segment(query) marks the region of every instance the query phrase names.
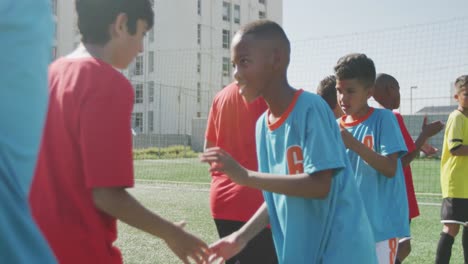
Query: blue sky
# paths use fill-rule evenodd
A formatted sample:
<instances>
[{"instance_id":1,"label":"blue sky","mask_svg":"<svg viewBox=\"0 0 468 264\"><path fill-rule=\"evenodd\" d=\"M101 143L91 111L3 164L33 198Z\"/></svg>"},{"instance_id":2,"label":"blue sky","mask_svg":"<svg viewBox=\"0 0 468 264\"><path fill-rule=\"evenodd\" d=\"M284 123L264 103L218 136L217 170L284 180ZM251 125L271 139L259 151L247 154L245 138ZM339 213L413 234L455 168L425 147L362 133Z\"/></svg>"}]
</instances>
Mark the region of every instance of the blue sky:
<instances>
[{"instance_id":1,"label":"blue sky","mask_svg":"<svg viewBox=\"0 0 468 264\"><path fill-rule=\"evenodd\" d=\"M436 21L449 19L455 17L466 16L468 13L468 0L383 0L385 1L374 0L283 0L283 26L292 41L327 35L336 35L355 32L361 32L407 25L428 23Z\"/></svg>"},{"instance_id":2,"label":"blue sky","mask_svg":"<svg viewBox=\"0 0 468 264\"><path fill-rule=\"evenodd\" d=\"M333 73L333 67L339 57L352 52L365 53L374 60L378 72L384 72L394 75L400 82L402 101L400 111L405 114L416 111L426 106L447 105L454 102L450 93L450 83L461 74L468 74L468 0L428 1L394 0L390 1L352 0L283 0L283 26L292 43L291 63L288 76L291 84L296 87L314 91L318 82L325 76ZM416 85L418 89L409 89Z\"/></svg>"}]
</instances>

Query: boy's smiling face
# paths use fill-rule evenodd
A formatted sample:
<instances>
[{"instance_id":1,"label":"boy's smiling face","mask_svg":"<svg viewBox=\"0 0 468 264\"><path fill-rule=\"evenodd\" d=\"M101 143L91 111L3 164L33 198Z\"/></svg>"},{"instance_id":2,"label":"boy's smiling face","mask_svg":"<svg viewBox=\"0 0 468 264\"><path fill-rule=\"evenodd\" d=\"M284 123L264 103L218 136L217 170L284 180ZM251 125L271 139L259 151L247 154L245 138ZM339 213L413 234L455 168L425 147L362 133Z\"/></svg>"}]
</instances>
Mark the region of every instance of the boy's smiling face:
<instances>
[{"instance_id":1,"label":"boy's smiling face","mask_svg":"<svg viewBox=\"0 0 468 264\"><path fill-rule=\"evenodd\" d=\"M234 69L234 77L239 88L239 92L249 103L262 95L262 92L268 85L270 77L273 72L273 57L270 46L265 44L266 40L255 39L255 37L248 35L236 34L233 39L231 50L231 57Z\"/></svg>"},{"instance_id":2,"label":"boy's smiling face","mask_svg":"<svg viewBox=\"0 0 468 264\"><path fill-rule=\"evenodd\" d=\"M357 79L346 79L344 80L337 80L336 86L339 103L341 107L345 114L354 118L357 119L366 115L369 107L367 101L372 94L372 87L366 87L363 82L362 82Z\"/></svg>"}]
</instances>

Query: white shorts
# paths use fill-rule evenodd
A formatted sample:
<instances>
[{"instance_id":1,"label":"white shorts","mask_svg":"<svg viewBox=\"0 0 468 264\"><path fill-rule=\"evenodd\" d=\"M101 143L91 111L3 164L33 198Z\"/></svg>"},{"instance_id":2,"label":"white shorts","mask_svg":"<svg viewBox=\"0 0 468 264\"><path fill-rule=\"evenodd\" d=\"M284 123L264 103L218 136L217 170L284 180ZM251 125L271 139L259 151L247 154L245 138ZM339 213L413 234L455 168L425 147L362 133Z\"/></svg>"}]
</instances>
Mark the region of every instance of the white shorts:
<instances>
[{"instance_id":1,"label":"white shorts","mask_svg":"<svg viewBox=\"0 0 468 264\"><path fill-rule=\"evenodd\" d=\"M379 264L394 264L396 260L398 245L398 238L392 238L392 239L381 241L376 243L376 250L378 261Z\"/></svg>"}]
</instances>

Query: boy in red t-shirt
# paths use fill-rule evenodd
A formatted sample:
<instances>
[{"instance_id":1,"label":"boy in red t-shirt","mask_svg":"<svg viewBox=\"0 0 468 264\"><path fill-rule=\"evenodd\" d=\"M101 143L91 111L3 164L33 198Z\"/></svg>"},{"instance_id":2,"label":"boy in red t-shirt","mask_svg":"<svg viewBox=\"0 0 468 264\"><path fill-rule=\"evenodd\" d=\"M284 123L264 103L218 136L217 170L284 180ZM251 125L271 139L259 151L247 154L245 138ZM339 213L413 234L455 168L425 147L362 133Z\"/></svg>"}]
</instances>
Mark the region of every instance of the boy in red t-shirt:
<instances>
[{"instance_id":1,"label":"boy in red t-shirt","mask_svg":"<svg viewBox=\"0 0 468 264\"><path fill-rule=\"evenodd\" d=\"M116 219L163 239L173 252L186 264L192 258L197 264L208 260L209 250L205 243L182 229L182 224L175 224L162 218L144 207L127 192L126 188L133 186L132 138L130 124L133 102L133 88L126 78L117 70L125 68L143 48L143 37L153 24L153 11L149 0L75 0L78 17L78 26L82 35L82 44L71 54L54 62L49 69L49 88L50 98L48 114L35 177L30 195L30 202L35 219L51 246L60 263L123 263L120 252L113 244L117 238Z\"/></svg>"},{"instance_id":2,"label":"boy in red t-shirt","mask_svg":"<svg viewBox=\"0 0 468 264\"><path fill-rule=\"evenodd\" d=\"M258 170L256 153L255 132L256 121L266 111L267 106L263 98L259 98L250 103L245 100L239 92L239 86L233 82L216 94L211 107L207 124L205 149L217 146L227 151L247 169ZM225 237L238 230L251 218L264 201L261 190L235 184L226 174L219 172L211 172L212 178L210 192L210 205L213 218L220 238ZM277 263L271 230L265 227L239 254L226 261L227 264L244 263L263 263L268 264ZM234 133L240 128L243 133Z\"/></svg>"},{"instance_id":3,"label":"boy in red t-shirt","mask_svg":"<svg viewBox=\"0 0 468 264\"><path fill-rule=\"evenodd\" d=\"M440 121L436 121L428 124L426 116L424 119L421 132L416 141L414 143L405 125L402 117L400 113L393 111L397 119L408 150L407 154L401 158L402 165L404 169L404 173L407 193L410 220L420 215L414 189L410 164L413 159L417 156L428 139L442 130L445 125ZM383 107L390 110L398 109L400 105L400 89L398 81L392 76L384 73L379 73L376 78L375 87L373 95L374 99ZM410 238L402 238L399 243L396 263L401 263L409 254L411 250Z\"/></svg>"}]
</instances>

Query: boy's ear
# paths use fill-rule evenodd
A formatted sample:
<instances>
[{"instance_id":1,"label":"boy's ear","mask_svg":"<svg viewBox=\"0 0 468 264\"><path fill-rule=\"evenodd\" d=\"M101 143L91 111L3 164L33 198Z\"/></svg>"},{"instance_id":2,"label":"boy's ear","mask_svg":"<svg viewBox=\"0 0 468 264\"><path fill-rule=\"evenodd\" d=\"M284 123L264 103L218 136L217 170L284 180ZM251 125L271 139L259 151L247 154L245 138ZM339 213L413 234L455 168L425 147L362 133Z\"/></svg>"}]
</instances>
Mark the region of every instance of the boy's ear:
<instances>
[{"instance_id":1,"label":"boy's ear","mask_svg":"<svg viewBox=\"0 0 468 264\"><path fill-rule=\"evenodd\" d=\"M125 33L128 32L127 24L128 18L126 14L125 13L122 13L118 14L114 22L111 26L111 32L112 36L116 37L120 36Z\"/></svg>"}]
</instances>

